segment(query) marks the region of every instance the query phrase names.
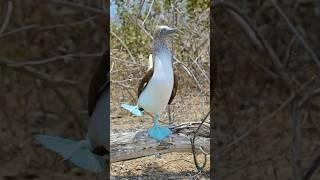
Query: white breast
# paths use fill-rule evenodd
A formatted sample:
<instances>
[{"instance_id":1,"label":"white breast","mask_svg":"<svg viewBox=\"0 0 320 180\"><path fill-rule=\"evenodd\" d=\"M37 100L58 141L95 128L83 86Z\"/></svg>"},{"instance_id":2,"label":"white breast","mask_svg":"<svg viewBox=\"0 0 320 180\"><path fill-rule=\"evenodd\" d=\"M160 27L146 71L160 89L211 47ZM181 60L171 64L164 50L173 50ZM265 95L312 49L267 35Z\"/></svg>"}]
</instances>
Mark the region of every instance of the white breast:
<instances>
[{"instance_id":1,"label":"white breast","mask_svg":"<svg viewBox=\"0 0 320 180\"><path fill-rule=\"evenodd\" d=\"M160 56L155 56L155 60L154 69L153 75L148 84L143 91L140 96L138 102L138 104L142 107L147 111L153 113L160 113L165 110L165 108L169 101L172 92L174 80L173 73L172 63L171 58L171 54L160 54Z\"/></svg>"}]
</instances>

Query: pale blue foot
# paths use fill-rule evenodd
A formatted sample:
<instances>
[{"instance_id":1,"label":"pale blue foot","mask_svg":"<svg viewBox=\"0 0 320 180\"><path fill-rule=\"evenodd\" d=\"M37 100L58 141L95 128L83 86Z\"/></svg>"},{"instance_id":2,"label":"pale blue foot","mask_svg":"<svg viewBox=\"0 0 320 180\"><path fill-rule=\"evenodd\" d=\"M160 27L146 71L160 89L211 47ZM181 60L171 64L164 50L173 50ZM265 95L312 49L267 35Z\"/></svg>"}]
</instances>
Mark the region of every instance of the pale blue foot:
<instances>
[{"instance_id":1,"label":"pale blue foot","mask_svg":"<svg viewBox=\"0 0 320 180\"><path fill-rule=\"evenodd\" d=\"M105 171L105 166L104 164L105 160L101 157L94 154L90 151L90 145L88 142L88 140L76 141L71 140L58 137L49 136L45 135L35 135L36 140L41 143L44 147L59 154L63 156L64 160L67 160L80 167L86 170L97 173L101 173Z\"/></svg>"},{"instance_id":2,"label":"pale blue foot","mask_svg":"<svg viewBox=\"0 0 320 180\"><path fill-rule=\"evenodd\" d=\"M169 136L171 133L170 129L166 127L162 127L154 126L152 128L148 129L148 135L152 138L158 140L162 140L168 137L169 137Z\"/></svg>"},{"instance_id":3,"label":"pale blue foot","mask_svg":"<svg viewBox=\"0 0 320 180\"><path fill-rule=\"evenodd\" d=\"M130 105L126 104L122 104L121 107L127 110L131 113L136 116L142 116L143 114L139 109L139 107L137 106Z\"/></svg>"}]
</instances>

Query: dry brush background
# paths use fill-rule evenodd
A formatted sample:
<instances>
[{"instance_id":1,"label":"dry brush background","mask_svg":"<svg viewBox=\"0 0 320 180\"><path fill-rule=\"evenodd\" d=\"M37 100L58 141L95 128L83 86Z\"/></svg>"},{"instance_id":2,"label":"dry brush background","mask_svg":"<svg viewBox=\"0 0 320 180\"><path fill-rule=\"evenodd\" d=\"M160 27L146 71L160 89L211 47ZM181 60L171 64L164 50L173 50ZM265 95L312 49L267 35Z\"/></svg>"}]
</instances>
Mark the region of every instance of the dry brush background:
<instances>
[{"instance_id":1,"label":"dry brush background","mask_svg":"<svg viewBox=\"0 0 320 180\"><path fill-rule=\"evenodd\" d=\"M121 103L128 103L135 104L137 99L136 92L140 81L148 68L148 64L149 56L152 52L152 37L154 29L158 25L165 25L178 28L179 32L172 39L169 44L173 50L174 59L174 70L179 77L178 84L178 92L170 108L172 120L169 122L168 112L163 113L160 120L163 124L179 124L185 122L191 122L200 121L209 110L210 85L210 74L209 70L210 66L209 55L210 50L209 23L209 1L160 1L146 0L144 1L114 1L117 6L118 13L118 17L111 21L111 130L114 132L143 130L152 126L152 118L146 114L142 117L133 117L126 111L120 108ZM202 178L209 179L210 162L207 162L204 172L199 174L194 163L192 153L170 153L160 157L154 156L112 164L111 174L115 176L129 178L141 177L158 179L162 178L179 179ZM203 162L202 156L199 154L199 161ZM210 123L210 118L206 122Z\"/></svg>"},{"instance_id":2,"label":"dry brush background","mask_svg":"<svg viewBox=\"0 0 320 180\"><path fill-rule=\"evenodd\" d=\"M87 109L87 94L91 77L99 60L106 46L106 28L105 2L98 0L78 1L80 6L69 4L62 4L57 1L43 0L16 1L0 0L0 7L0 138L0 179L8 180L23 179L78 179L92 179L96 177L92 174L87 173L63 161L61 157L43 148L32 139L32 135L40 133L66 137L74 139L79 139L84 137L86 130L86 124L88 120ZM92 7L92 9L85 8Z\"/></svg>"},{"instance_id":3,"label":"dry brush background","mask_svg":"<svg viewBox=\"0 0 320 180\"><path fill-rule=\"evenodd\" d=\"M319 145L319 89L320 85L319 76L319 50L320 46L319 33L319 1L297 1L285 0L277 1L273 0L241 1L230 0L232 1L214 1L212 11L213 34L216 69L214 100L214 117L215 129L213 137L216 141L213 152L215 160L213 169L214 179L230 179L234 180L241 179L251 180L262 179L290 179L301 180L308 171L320 152ZM320 179L318 171L311 179ZM309 179L306 175L303 180Z\"/></svg>"},{"instance_id":4,"label":"dry brush background","mask_svg":"<svg viewBox=\"0 0 320 180\"><path fill-rule=\"evenodd\" d=\"M298 1L285 0L279 1L230 1L226 2L214 1L211 10L213 16L213 34L217 80L214 95L215 110L214 153L216 157L213 169L215 179L300 179L308 170L319 153L319 105L318 101L319 87L319 22L319 2L314 0ZM92 174L83 172L67 163L62 163L58 156L39 147L31 138L32 133L44 133L69 137L80 138L86 129L78 126L87 122L86 105L86 95L92 72L104 48L105 30L105 17L102 12L103 1L95 0L80 1L83 6L99 8L94 13L91 9L59 5L52 0L42 1L13 1L1 0L0 5L0 123L0 178L5 179L94 179ZM173 105L174 123L199 119L208 111L209 91L209 57L209 35L206 17L209 12L208 7L200 5L201 11L193 11L197 14L191 24L178 18L186 16L179 5L169 4L165 18L157 15L160 10L154 0L155 11L147 14L152 1L138 1L140 5L144 2L147 10L140 13L137 4L119 6L136 9L125 24L134 29L117 29L112 26L113 33L125 42L130 33L141 39L126 41L126 47L137 45L132 59L121 41L111 34L112 82L112 128L117 130L149 127L152 123L150 118L145 119L133 118L119 108L120 102L136 102L130 94L135 94L134 89L146 69L151 40L146 32L152 33L155 25L161 23L176 26L182 30L173 43L174 54L181 62L175 63L175 68L180 74L180 89ZM112 175L132 177L139 175L167 175L191 178L197 174L191 154L168 154L158 158L152 157L112 165ZM168 118L165 114L161 120L168 124ZM198 25L202 21L197 19L203 17L204 24ZM313 178L320 178L317 173Z\"/></svg>"},{"instance_id":5,"label":"dry brush background","mask_svg":"<svg viewBox=\"0 0 320 180\"><path fill-rule=\"evenodd\" d=\"M89 0L77 2L54 0L20 1L1 0L0 20L1 24L0 35L0 79L1 83L0 90L1 111L0 154L1 161L0 168L0 178L5 179L92 179L96 177L92 174L85 172L62 160L59 156L43 148L32 139L32 135L39 133L62 136L74 139L82 138L86 130L87 117L87 92L92 73L98 60L105 48L105 25L106 21L104 9L106 2L101 0ZM175 66L180 74L179 93L172 108L174 123L199 120L208 110L209 82L209 56L208 5L200 5L206 9L199 18L190 23L184 28L179 19L185 16L177 3L175 8L177 20L176 26L183 31L172 44L175 44L175 56L181 61ZM118 28L114 33L124 39L124 44L112 36L110 43L112 47L111 54L113 60L112 75L112 85L119 84L127 86L111 92L112 96L111 109L118 116L112 125L115 129L122 130L138 128L145 128L151 125L151 119L134 119L120 109L116 102L131 101L128 92L133 90L128 87L135 87L138 80L146 69L147 58L149 54L151 40L145 32L152 32L156 24L149 20L156 16L152 11L134 20L145 21L140 28L135 25L125 33L118 33L126 29ZM191 154L177 154L165 155L160 158L151 157L115 165L119 168L111 173L120 178L128 178L140 175L166 178L169 174L173 178L183 177L188 178L197 177L197 172ZM140 51L130 52L133 58L129 58L128 52L123 50L124 46L131 47L134 42L128 43L131 39L121 37L133 32L142 34L145 41L143 46L136 44ZM206 172L200 175L208 177L209 166L206 166ZM131 81L126 78L127 74L135 74ZM146 3L144 7L151 7L151 2L140 2ZM163 116L163 121L167 123L167 117ZM197 20L203 24L196 24ZM155 12L159 14L159 8ZM169 23L168 20L161 23Z\"/></svg>"}]
</instances>

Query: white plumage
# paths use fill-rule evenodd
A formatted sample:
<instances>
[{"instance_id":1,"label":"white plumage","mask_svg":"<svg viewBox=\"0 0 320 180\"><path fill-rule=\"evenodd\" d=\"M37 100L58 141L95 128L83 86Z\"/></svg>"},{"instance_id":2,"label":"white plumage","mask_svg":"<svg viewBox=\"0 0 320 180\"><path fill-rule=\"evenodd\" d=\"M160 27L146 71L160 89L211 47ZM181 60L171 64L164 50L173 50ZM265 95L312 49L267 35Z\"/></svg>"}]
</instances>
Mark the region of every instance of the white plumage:
<instances>
[{"instance_id":1,"label":"white plumage","mask_svg":"<svg viewBox=\"0 0 320 180\"><path fill-rule=\"evenodd\" d=\"M171 54L166 52L154 57L155 59L154 71L151 79L141 94L138 100L138 104L142 107L149 112L156 113L160 113L164 111L169 101L170 97L172 93L173 85L174 81L172 63L171 58Z\"/></svg>"}]
</instances>

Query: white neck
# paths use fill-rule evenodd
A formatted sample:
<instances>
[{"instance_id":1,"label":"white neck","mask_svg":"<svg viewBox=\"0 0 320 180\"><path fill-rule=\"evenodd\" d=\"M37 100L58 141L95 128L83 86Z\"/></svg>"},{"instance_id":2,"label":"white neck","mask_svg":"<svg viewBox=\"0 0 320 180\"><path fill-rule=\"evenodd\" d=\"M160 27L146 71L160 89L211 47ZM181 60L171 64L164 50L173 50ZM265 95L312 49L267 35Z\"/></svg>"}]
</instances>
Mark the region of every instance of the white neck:
<instances>
[{"instance_id":1,"label":"white neck","mask_svg":"<svg viewBox=\"0 0 320 180\"><path fill-rule=\"evenodd\" d=\"M153 53L154 59L153 58L154 64L154 73L157 74L161 72L168 73L167 76L169 76L169 74L173 74L172 63L172 55L170 50L167 45L165 40L161 39L155 39L154 44L154 55Z\"/></svg>"},{"instance_id":2,"label":"white neck","mask_svg":"<svg viewBox=\"0 0 320 180\"><path fill-rule=\"evenodd\" d=\"M159 74L166 76L170 76L170 74L173 74L172 64L171 53L169 52L164 52L160 53L157 53L154 58L154 74Z\"/></svg>"}]
</instances>

